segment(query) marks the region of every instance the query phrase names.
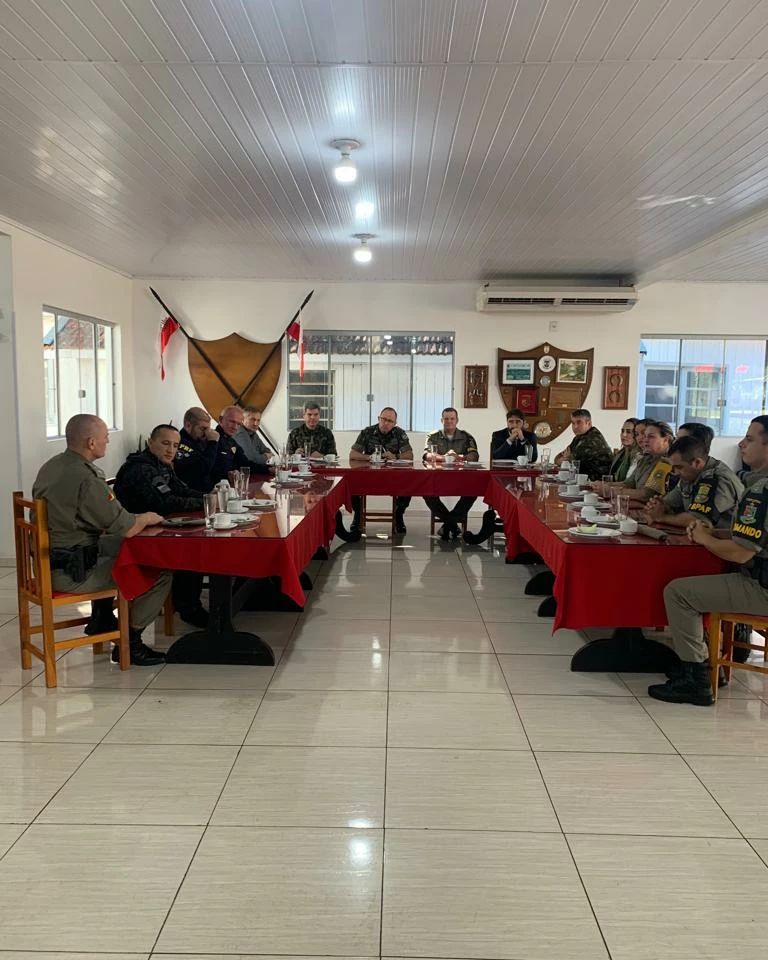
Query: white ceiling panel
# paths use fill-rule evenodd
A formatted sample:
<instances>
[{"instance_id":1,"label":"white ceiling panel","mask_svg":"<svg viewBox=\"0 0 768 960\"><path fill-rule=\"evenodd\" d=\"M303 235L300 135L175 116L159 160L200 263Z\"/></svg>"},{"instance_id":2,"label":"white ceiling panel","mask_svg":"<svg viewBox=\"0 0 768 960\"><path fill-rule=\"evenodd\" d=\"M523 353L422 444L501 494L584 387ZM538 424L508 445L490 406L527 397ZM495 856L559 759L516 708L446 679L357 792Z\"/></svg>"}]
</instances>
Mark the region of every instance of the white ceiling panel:
<instances>
[{"instance_id":1,"label":"white ceiling panel","mask_svg":"<svg viewBox=\"0 0 768 960\"><path fill-rule=\"evenodd\" d=\"M130 273L339 279L498 280L514 274L593 273L704 279L761 279L768 242L768 58L768 0L309 0L0 0L0 213ZM344 187L333 178L334 138L358 138L358 182ZM373 262L362 270L351 258L355 232L372 232ZM356 220L355 204L362 199L375 204L372 216Z\"/></svg>"}]
</instances>

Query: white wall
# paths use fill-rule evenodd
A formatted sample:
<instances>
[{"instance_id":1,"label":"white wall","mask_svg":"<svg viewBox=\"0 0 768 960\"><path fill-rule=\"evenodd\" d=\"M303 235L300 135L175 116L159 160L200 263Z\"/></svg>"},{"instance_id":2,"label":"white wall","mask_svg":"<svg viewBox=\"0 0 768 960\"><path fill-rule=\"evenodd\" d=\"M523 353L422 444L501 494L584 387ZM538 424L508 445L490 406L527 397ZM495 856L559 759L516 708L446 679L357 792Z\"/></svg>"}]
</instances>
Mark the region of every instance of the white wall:
<instances>
[{"instance_id":1,"label":"white wall","mask_svg":"<svg viewBox=\"0 0 768 960\"><path fill-rule=\"evenodd\" d=\"M315 283L315 294L305 313L305 326L312 329L404 331L452 331L456 333L455 406L459 409L462 426L474 434L483 450L491 432L504 426L504 409L496 382L496 349L525 350L546 340L567 351L595 347L595 370L587 404L597 425L611 443L616 445L623 417L634 414L640 337L661 334L736 334L767 336L764 305L767 284L656 284L641 290L640 304L625 314L485 314L474 311L475 284ZM266 342L276 339L312 284L295 282L206 281L165 278L150 281L192 335L210 340L233 332ZM178 423L185 408L197 401L187 368L185 340L178 333L169 348L166 381L161 383L157 370L157 339L163 314L148 291L149 281L135 280L136 376L142 387L137 402L137 421L142 431L172 415ZM602 366L616 364L632 367L629 412L602 411ZM491 379L488 410L462 410L463 368L465 364L489 364ZM287 412L284 375L263 420L277 440L285 437ZM736 442L725 439L716 448L732 460ZM355 433L338 434L341 449L347 452ZM552 443L556 451L566 445L567 434ZM412 438L415 447L424 440L421 436ZM557 330L549 330L551 320L557 323Z\"/></svg>"},{"instance_id":2,"label":"white wall","mask_svg":"<svg viewBox=\"0 0 768 960\"><path fill-rule=\"evenodd\" d=\"M135 402L132 324L132 283L129 278L32 234L17 225L0 219L0 234L10 237L17 383L19 468L21 486L29 494L36 473L42 463L65 448L63 441L46 440L42 343L42 306L48 305L114 322L120 326L123 407L122 420L123 429L112 434L108 456L99 464L110 474L122 463L127 449L135 446ZM14 553L9 526L0 529L0 558L8 558ZM5 488L1 494L7 499L11 489ZM7 479L3 473L4 488Z\"/></svg>"}]
</instances>

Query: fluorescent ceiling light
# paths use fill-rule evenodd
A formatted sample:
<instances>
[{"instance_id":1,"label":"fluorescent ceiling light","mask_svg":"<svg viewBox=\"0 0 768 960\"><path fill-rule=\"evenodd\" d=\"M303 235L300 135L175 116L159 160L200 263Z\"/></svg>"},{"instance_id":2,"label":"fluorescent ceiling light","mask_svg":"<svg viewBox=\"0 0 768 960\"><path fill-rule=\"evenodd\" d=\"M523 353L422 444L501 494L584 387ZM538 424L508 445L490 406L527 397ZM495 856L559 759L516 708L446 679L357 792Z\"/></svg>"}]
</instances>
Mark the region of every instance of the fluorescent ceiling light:
<instances>
[{"instance_id":1,"label":"fluorescent ceiling light","mask_svg":"<svg viewBox=\"0 0 768 960\"><path fill-rule=\"evenodd\" d=\"M375 207L373 203L369 201L360 201L355 206L355 215L356 219L368 220L374 213Z\"/></svg>"}]
</instances>

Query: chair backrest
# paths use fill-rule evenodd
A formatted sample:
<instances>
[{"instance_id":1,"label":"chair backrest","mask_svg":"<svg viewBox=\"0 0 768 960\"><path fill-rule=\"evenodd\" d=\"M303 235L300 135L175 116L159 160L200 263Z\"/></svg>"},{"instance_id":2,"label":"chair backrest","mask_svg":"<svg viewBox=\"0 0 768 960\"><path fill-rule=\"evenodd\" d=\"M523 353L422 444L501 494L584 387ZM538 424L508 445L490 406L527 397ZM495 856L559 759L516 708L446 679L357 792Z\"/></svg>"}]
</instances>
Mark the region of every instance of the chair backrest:
<instances>
[{"instance_id":1,"label":"chair backrest","mask_svg":"<svg viewBox=\"0 0 768 960\"><path fill-rule=\"evenodd\" d=\"M52 593L50 562L50 548L47 515L47 504L45 500L26 500L22 491L15 491L13 495L14 528L18 590L39 602L45 597L50 597Z\"/></svg>"}]
</instances>

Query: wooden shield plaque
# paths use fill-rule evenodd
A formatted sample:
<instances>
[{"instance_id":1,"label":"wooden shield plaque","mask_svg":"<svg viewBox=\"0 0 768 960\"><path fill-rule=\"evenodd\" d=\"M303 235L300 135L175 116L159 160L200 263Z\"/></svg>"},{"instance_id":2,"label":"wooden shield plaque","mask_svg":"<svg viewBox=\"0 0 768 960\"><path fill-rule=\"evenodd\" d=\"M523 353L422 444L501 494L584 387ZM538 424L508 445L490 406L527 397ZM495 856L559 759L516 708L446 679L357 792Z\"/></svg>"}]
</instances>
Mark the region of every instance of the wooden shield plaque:
<instances>
[{"instance_id":1,"label":"wooden shield plaque","mask_svg":"<svg viewBox=\"0 0 768 960\"><path fill-rule=\"evenodd\" d=\"M252 404L265 409L274 392L281 372L281 350L273 343L260 343L246 339L237 334L231 334L223 339L188 341L188 359L190 375L201 403L214 419L218 418L223 407L233 402L233 398L243 391L255 373L261 369L259 376L242 398L242 404ZM196 342L219 373L214 372L195 347ZM223 383L225 379L231 390Z\"/></svg>"},{"instance_id":2,"label":"wooden shield plaque","mask_svg":"<svg viewBox=\"0 0 768 960\"><path fill-rule=\"evenodd\" d=\"M545 342L528 350L515 352L498 349L498 383L505 410L515 408L521 395L530 397L526 419L529 429L533 430L540 443L547 443L557 438L570 424L570 411L584 405L592 382L594 349L582 351L564 350ZM522 385L526 385L532 393L525 392Z\"/></svg>"}]
</instances>

